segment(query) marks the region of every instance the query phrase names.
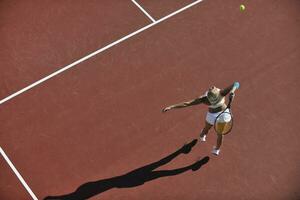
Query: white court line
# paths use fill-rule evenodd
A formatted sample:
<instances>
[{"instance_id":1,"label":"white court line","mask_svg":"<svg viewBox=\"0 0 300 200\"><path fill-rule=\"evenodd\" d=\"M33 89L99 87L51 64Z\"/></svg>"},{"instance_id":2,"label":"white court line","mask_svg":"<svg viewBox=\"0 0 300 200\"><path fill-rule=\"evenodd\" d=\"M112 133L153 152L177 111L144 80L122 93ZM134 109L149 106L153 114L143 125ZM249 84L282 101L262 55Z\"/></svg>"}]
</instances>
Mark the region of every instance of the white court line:
<instances>
[{"instance_id":1,"label":"white court line","mask_svg":"<svg viewBox=\"0 0 300 200\"><path fill-rule=\"evenodd\" d=\"M203 1L204 0L198 0L194 2L170 14L146 26L130 34L125 36L106 46L100 49L99 49L92 53L68 65L43 78L12 94L1 100L0 101L0 105L23 93L44 82L52 78L57 75L58 75L67 70L86 60L120 43L154 26L179 13Z\"/></svg>"},{"instance_id":2,"label":"white court line","mask_svg":"<svg viewBox=\"0 0 300 200\"><path fill-rule=\"evenodd\" d=\"M134 0L131 0L145 15L153 22L157 21L143 8L143 7Z\"/></svg>"},{"instance_id":3,"label":"white court line","mask_svg":"<svg viewBox=\"0 0 300 200\"><path fill-rule=\"evenodd\" d=\"M9 165L10 167L13 171L19 180L25 188L32 198L32 199L37 200L38 200L38 199L29 187L25 181L15 167L10 160L1 147L0 148L0 152L1 154Z\"/></svg>"}]
</instances>

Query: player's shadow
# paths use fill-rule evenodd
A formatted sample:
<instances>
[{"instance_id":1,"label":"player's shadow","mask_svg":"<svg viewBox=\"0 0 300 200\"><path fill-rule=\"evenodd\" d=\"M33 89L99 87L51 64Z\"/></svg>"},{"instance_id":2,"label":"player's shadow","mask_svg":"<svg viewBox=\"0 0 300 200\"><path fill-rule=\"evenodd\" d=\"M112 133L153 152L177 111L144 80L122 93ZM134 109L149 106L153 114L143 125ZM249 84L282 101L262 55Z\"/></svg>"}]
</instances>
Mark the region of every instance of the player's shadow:
<instances>
[{"instance_id":1,"label":"player's shadow","mask_svg":"<svg viewBox=\"0 0 300 200\"><path fill-rule=\"evenodd\" d=\"M188 166L176 169L170 170L166 170L152 171L157 168L168 163L182 153L187 154L191 151L192 147L196 145L198 139L195 139L179 149L166 157L158 161L134 170L128 173L123 175L101 180L90 182L85 183L78 187L77 190L69 194L58 196L48 196L43 200L82 200L87 199L104 192L109 190L113 188L129 188L138 186L142 185L146 182L162 177L171 176L177 175L185 172L189 170L195 171L201 168L201 166L205 164L209 161L209 157L207 156L200 160Z\"/></svg>"}]
</instances>

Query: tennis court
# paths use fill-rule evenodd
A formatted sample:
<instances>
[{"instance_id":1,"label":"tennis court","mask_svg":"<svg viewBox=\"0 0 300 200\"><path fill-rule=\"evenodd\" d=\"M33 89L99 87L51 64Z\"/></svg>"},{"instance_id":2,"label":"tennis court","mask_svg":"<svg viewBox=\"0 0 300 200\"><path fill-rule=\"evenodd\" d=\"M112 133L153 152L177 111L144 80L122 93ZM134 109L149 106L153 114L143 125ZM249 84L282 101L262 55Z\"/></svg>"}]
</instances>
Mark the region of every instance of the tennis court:
<instances>
[{"instance_id":1,"label":"tennis court","mask_svg":"<svg viewBox=\"0 0 300 200\"><path fill-rule=\"evenodd\" d=\"M148 0L56 1L27 1L5 0L0 2L0 41L2 45L0 52L0 146L2 150L0 158L0 199L11 200L43 199L47 196L69 195L85 183L100 182L118 177L155 163L159 163L169 155L176 155L172 161L165 163L156 169L172 172L188 166L208 156L210 160L197 171L187 170L175 175L159 176L136 186L109 185L108 189L90 191L91 199L123 200L154 199L161 200L172 199L205 200L226 199L299 200L300 170L299 150L300 142L298 135L299 126L297 114L300 110L299 102L300 44L300 2L296 0L283 1L275 0L255 0L242 2L238 0L204 0L152 1ZM198 97L210 86L226 87L234 81L239 81L241 85L232 106L235 121L232 132L225 137L220 156L216 157L210 153L216 139L214 132L210 132L205 143L198 142L189 154L175 154L183 145L198 137L203 126L207 107L202 105L163 114L160 110L167 105ZM240 13L239 6L243 2L247 9Z\"/></svg>"}]
</instances>

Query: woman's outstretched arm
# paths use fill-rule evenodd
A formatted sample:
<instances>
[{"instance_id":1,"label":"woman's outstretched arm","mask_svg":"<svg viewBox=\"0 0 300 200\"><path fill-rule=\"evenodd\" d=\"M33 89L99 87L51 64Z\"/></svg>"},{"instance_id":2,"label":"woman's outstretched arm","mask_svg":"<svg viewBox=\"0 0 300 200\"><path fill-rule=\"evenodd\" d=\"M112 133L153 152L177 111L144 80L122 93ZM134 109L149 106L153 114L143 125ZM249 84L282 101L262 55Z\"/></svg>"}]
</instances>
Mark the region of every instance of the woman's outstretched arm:
<instances>
[{"instance_id":1,"label":"woman's outstretched arm","mask_svg":"<svg viewBox=\"0 0 300 200\"><path fill-rule=\"evenodd\" d=\"M192 100L176 104L169 106L163 109L162 112L166 112L172 109L183 108L194 105L197 105L203 103L204 101L205 96L201 96Z\"/></svg>"},{"instance_id":2,"label":"woman's outstretched arm","mask_svg":"<svg viewBox=\"0 0 300 200\"><path fill-rule=\"evenodd\" d=\"M228 87L222 90L221 93L222 96L226 96L229 92L230 95L233 95L236 89L238 89L240 85L239 82L235 82Z\"/></svg>"}]
</instances>

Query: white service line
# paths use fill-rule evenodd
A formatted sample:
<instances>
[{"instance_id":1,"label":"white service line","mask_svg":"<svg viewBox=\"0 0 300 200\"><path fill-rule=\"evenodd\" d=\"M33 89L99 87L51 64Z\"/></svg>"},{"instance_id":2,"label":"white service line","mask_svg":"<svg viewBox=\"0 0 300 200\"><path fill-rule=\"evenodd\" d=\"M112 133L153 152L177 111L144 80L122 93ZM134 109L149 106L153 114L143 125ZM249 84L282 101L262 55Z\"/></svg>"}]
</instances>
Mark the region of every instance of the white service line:
<instances>
[{"instance_id":1,"label":"white service line","mask_svg":"<svg viewBox=\"0 0 300 200\"><path fill-rule=\"evenodd\" d=\"M17 177L22 184L25 188L32 198L32 199L37 200L38 200L38 199L29 187L25 181L15 167L10 160L1 147L0 148L0 152L2 156L3 156L6 161Z\"/></svg>"},{"instance_id":2,"label":"white service line","mask_svg":"<svg viewBox=\"0 0 300 200\"><path fill-rule=\"evenodd\" d=\"M153 22L157 21L143 8L143 7L134 0L131 0L145 15Z\"/></svg>"},{"instance_id":3,"label":"white service line","mask_svg":"<svg viewBox=\"0 0 300 200\"><path fill-rule=\"evenodd\" d=\"M170 14L146 26L130 34L125 36L106 46L102 48L97 50L90 54L66 66L43 78L12 94L1 100L0 101L0 105L23 93L42 83L67 70L86 60L120 43L154 26L179 13L203 1L204 0L198 0L194 2Z\"/></svg>"}]
</instances>

